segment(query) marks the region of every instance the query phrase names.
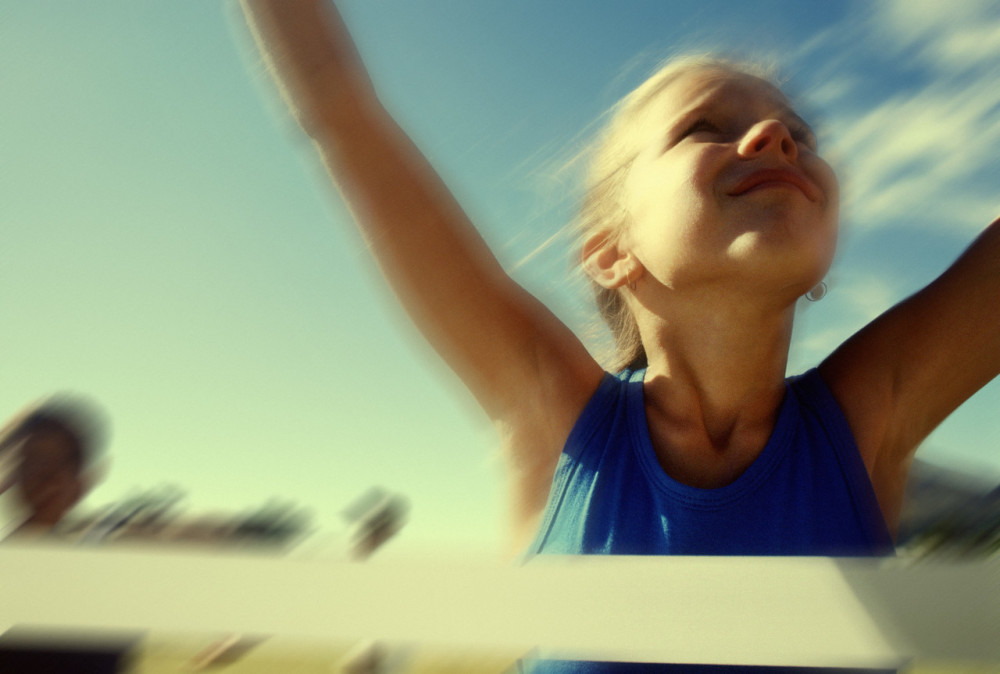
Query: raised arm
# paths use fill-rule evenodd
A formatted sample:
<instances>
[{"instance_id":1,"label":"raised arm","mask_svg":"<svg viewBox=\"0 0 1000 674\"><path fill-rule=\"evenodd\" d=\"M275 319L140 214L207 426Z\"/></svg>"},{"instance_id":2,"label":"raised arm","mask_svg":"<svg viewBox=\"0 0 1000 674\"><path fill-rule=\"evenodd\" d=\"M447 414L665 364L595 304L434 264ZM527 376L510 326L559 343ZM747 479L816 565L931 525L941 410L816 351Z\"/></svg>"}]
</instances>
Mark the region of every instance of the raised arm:
<instances>
[{"instance_id":1,"label":"raised arm","mask_svg":"<svg viewBox=\"0 0 1000 674\"><path fill-rule=\"evenodd\" d=\"M554 465L570 427L599 382L602 371L575 336L544 307L509 278L433 170L380 103L336 8L322 0L242 0L243 8L258 45L300 125L313 140L390 285L415 324L509 436L520 483L515 489L547 492ZM533 500L528 510L541 510L537 497L521 493L514 498Z\"/></svg>"},{"instance_id":2,"label":"raised arm","mask_svg":"<svg viewBox=\"0 0 1000 674\"><path fill-rule=\"evenodd\" d=\"M843 407L854 432L885 513L892 526L897 522L908 465L919 443L955 409L1000 373L1000 220L994 221L950 268L926 288L884 313L845 343L821 365L821 371Z\"/></svg>"}]
</instances>

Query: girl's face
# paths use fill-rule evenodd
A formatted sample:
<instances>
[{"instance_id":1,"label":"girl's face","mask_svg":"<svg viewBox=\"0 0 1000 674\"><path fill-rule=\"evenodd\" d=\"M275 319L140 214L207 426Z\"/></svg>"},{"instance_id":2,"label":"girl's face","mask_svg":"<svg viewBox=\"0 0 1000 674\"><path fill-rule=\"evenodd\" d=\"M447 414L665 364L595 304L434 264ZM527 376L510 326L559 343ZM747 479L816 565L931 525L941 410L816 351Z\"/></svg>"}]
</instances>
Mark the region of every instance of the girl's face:
<instances>
[{"instance_id":1,"label":"girl's face","mask_svg":"<svg viewBox=\"0 0 1000 674\"><path fill-rule=\"evenodd\" d=\"M832 261L837 229L838 186L832 168L818 156L812 131L795 113L782 93L774 86L754 76L705 67L677 76L642 113L636 131L640 148L625 183L622 202L631 219L622 242L655 281L675 289L722 283L720 287L772 292L793 298L803 294L820 280Z\"/></svg>"}]
</instances>

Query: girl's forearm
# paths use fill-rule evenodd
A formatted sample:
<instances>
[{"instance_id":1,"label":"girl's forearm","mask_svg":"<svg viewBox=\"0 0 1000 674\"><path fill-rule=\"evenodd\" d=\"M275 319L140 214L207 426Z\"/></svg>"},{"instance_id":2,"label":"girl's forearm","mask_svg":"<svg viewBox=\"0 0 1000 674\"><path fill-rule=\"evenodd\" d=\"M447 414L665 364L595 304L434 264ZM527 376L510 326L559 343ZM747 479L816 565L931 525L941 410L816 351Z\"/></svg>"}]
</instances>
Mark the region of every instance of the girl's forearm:
<instances>
[{"instance_id":1,"label":"girl's forearm","mask_svg":"<svg viewBox=\"0 0 1000 674\"><path fill-rule=\"evenodd\" d=\"M283 96L302 127L311 136L322 134L341 117L351 114L358 104L370 104L376 99L367 73L354 44L337 10L329 0L241 0L242 7L256 44Z\"/></svg>"},{"instance_id":2,"label":"girl's forearm","mask_svg":"<svg viewBox=\"0 0 1000 674\"><path fill-rule=\"evenodd\" d=\"M551 371L559 371L562 381L576 382L566 371L583 370L588 396L601 372L574 335L531 296L510 279L434 169L380 103L343 22L328 0L241 0L257 44L301 127L315 140L315 146L391 288L420 331L462 379L492 417L530 416L536 406L527 403ZM551 442L556 453L562 443Z\"/></svg>"}]
</instances>

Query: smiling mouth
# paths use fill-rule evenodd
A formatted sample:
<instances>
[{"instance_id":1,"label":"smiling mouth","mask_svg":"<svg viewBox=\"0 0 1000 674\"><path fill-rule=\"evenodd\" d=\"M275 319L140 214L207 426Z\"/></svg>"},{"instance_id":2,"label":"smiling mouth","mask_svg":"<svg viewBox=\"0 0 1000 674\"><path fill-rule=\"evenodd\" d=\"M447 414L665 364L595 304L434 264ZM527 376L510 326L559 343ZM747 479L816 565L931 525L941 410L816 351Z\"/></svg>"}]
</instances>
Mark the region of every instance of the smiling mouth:
<instances>
[{"instance_id":1,"label":"smiling mouth","mask_svg":"<svg viewBox=\"0 0 1000 674\"><path fill-rule=\"evenodd\" d=\"M812 201L819 201L820 196L819 189L811 181L792 171L784 170L762 170L751 174L737 185L734 189L729 192L729 196L739 196L762 189L776 188L795 189L799 191Z\"/></svg>"}]
</instances>

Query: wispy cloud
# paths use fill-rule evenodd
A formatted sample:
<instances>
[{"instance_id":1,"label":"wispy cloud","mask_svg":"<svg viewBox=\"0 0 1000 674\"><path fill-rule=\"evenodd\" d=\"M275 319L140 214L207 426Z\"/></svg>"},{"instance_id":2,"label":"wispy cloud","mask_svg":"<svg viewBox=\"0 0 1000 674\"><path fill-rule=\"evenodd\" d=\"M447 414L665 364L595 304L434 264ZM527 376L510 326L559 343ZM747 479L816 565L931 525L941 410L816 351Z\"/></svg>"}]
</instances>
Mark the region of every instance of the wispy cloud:
<instances>
[{"instance_id":1,"label":"wispy cloud","mask_svg":"<svg viewBox=\"0 0 1000 674\"><path fill-rule=\"evenodd\" d=\"M857 227L872 229L889 223L977 231L1000 211L1000 91L1000 13L995 2L942 3L933 1L896 0L875 5L874 10L822 31L797 49L792 58L808 59L818 64L813 79L820 82L806 93L813 102L830 113L829 152L836 158L844 187L844 212ZM881 89L893 93L882 97Z\"/></svg>"},{"instance_id":2,"label":"wispy cloud","mask_svg":"<svg viewBox=\"0 0 1000 674\"><path fill-rule=\"evenodd\" d=\"M878 4L873 17L880 34L897 50L906 50L926 66L942 71L961 71L995 65L1000 48L1000 15L997 4L988 0L964 0L960 2L942 2L938 0L892 0Z\"/></svg>"},{"instance_id":3,"label":"wispy cloud","mask_svg":"<svg viewBox=\"0 0 1000 674\"><path fill-rule=\"evenodd\" d=\"M876 226L893 219L903 219L924 225L970 228L982 227L1000 202L996 181L982 180L988 174L997 172L997 157L1000 150L1000 88L982 87L958 91L950 80L938 80L923 88L896 95L865 113L849 119L833 132L837 151L847 164L845 206L860 226Z\"/></svg>"}]
</instances>

